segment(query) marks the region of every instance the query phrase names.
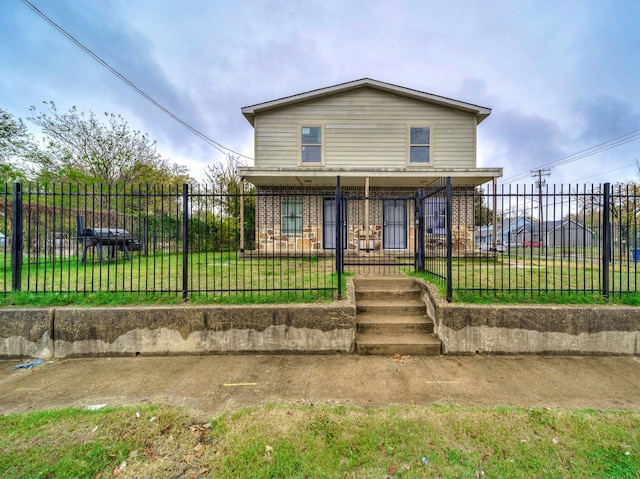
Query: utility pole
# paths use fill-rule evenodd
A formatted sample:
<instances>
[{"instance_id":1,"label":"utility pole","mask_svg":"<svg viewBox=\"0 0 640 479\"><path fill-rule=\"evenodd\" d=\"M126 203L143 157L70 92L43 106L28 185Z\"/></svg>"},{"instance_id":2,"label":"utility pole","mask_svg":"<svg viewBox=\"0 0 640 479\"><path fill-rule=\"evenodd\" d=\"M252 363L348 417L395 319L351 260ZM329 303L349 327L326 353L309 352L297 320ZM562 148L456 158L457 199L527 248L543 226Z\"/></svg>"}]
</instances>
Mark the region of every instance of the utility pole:
<instances>
[{"instance_id":1,"label":"utility pole","mask_svg":"<svg viewBox=\"0 0 640 479\"><path fill-rule=\"evenodd\" d=\"M550 176L550 168L545 168L543 169L531 170L531 176L535 178L538 177L536 182L539 194L539 231L538 240L540 244L542 241L542 230L544 219L543 214L542 189L546 184L546 180L542 177ZM546 247L546 240L545 245Z\"/></svg>"}]
</instances>

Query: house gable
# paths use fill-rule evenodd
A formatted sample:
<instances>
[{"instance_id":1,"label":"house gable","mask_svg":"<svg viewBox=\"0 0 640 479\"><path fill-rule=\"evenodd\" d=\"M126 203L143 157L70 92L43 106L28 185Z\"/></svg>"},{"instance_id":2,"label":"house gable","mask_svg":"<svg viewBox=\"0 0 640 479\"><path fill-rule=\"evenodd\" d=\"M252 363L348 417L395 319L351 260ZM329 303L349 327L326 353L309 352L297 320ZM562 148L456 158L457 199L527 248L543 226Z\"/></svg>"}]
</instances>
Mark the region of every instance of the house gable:
<instances>
[{"instance_id":1,"label":"house gable","mask_svg":"<svg viewBox=\"0 0 640 479\"><path fill-rule=\"evenodd\" d=\"M488 108L420 91L367 78L357 80L286 97L279 99L241 108L242 112L249 122L254 126L254 117L256 113L271 109L284 107L336 94L367 87L381 91L438 105L471 113L478 117L478 124L491 114L491 110Z\"/></svg>"}]
</instances>

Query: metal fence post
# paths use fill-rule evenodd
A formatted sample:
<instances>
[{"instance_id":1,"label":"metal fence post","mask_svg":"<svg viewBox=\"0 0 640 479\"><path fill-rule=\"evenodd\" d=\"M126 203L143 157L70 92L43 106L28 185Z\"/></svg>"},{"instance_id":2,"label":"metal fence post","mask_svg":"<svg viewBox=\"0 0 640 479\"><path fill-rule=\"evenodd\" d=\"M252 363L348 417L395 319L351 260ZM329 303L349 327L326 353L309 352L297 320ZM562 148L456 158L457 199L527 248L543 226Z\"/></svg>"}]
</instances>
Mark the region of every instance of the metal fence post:
<instances>
[{"instance_id":1,"label":"metal fence post","mask_svg":"<svg viewBox=\"0 0 640 479\"><path fill-rule=\"evenodd\" d=\"M452 301L452 292L453 288L452 281L452 206L452 198L453 194L452 189L451 178L447 176L446 181L446 249L447 247L446 256L446 287L447 291L446 294L448 303Z\"/></svg>"},{"instance_id":2,"label":"metal fence post","mask_svg":"<svg viewBox=\"0 0 640 479\"><path fill-rule=\"evenodd\" d=\"M424 271L425 267L425 228L424 207L425 189L419 189L415 195L415 205L414 209L415 213L415 226L416 230L415 235L415 260L414 267L416 271Z\"/></svg>"},{"instance_id":3,"label":"metal fence post","mask_svg":"<svg viewBox=\"0 0 640 479\"><path fill-rule=\"evenodd\" d=\"M335 199L336 207L336 241L335 245L337 282L338 282L338 292L337 299L342 300L342 283L343 261L342 257L343 253L342 246L342 202L340 176L337 176L336 191L336 201Z\"/></svg>"},{"instance_id":4,"label":"metal fence post","mask_svg":"<svg viewBox=\"0 0 640 479\"><path fill-rule=\"evenodd\" d=\"M184 182L182 190L182 203L183 208L182 229L182 240L183 244L182 251L182 292L183 300L186 301L188 292L189 274L188 268L189 252L188 230L189 222L188 216L189 210L189 185Z\"/></svg>"},{"instance_id":5,"label":"metal fence post","mask_svg":"<svg viewBox=\"0 0 640 479\"><path fill-rule=\"evenodd\" d=\"M12 202L12 222L11 245L11 260L12 282L12 291L21 291L22 275L23 247L23 223L22 200L22 185L18 182L13 183Z\"/></svg>"},{"instance_id":6,"label":"metal fence post","mask_svg":"<svg viewBox=\"0 0 640 479\"><path fill-rule=\"evenodd\" d=\"M609 279L609 273L611 258L611 227L610 218L611 198L610 183L605 183L603 195L602 238L602 291L605 298L609 297L610 290Z\"/></svg>"}]
</instances>

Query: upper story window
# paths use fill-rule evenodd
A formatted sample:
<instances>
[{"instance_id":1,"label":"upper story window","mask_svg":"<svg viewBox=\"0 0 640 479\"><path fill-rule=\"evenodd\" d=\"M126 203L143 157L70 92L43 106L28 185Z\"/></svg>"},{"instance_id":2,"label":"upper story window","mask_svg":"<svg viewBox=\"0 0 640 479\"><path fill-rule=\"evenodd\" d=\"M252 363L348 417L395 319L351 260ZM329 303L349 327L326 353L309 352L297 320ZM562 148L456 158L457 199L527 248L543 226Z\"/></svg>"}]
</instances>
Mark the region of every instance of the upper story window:
<instances>
[{"instance_id":1,"label":"upper story window","mask_svg":"<svg viewBox=\"0 0 640 479\"><path fill-rule=\"evenodd\" d=\"M301 129L301 163L322 163L322 127L305 127L304 125Z\"/></svg>"},{"instance_id":2,"label":"upper story window","mask_svg":"<svg viewBox=\"0 0 640 479\"><path fill-rule=\"evenodd\" d=\"M415 164L426 164L430 162L430 127L410 127L410 163Z\"/></svg>"}]
</instances>

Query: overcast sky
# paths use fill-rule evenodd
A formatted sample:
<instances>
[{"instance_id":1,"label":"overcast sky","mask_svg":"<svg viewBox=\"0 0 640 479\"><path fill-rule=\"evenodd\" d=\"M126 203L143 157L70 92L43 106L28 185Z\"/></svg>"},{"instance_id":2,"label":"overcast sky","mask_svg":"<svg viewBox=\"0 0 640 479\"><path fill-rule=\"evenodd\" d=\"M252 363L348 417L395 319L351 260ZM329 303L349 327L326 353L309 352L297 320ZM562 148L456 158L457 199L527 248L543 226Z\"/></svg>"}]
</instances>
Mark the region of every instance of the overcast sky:
<instances>
[{"instance_id":1,"label":"overcast sky","mask_svg":"<svg viewBox=\"0 0 640 479\"><path fill-rule=\"evenodd\" d=\"M212 0L30 0L32 4L106 63L172 113L223 146L251 157L253 153L252 127L240 113L241 107L366 77L488 107L493 112L478 128L478 166L504 167L504 182L531 183L530 169L551 167L549 182L571 184L640 179L636 166L640 156L640 2L636 0L539 0L535 1L327 0L230 1ZM44 112L42 102L53 100L62 112L75 105L80 111L120 113L132 126L156 140L163 156L188 166L193 177L202 181L205 165L224 160L226 156L176 122L69 40L20 0L1 0L0 5L0 107L26 122L35 135L37 128L26 120L32 105ZM556 163L597 145L604 151L561 165ZM627 143L611 149L616 138Z\"/></svg>"}]
</instances>

